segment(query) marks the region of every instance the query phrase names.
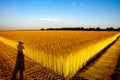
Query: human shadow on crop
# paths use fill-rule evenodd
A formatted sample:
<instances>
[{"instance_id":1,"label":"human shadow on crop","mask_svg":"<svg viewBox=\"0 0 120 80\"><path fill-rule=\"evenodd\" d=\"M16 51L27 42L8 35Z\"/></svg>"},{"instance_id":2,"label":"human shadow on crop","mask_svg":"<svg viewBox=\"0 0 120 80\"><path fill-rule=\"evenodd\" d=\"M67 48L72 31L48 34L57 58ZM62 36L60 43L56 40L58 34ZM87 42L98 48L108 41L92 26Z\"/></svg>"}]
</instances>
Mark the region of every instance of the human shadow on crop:
<instances>
[{"instance_id":1,"label":"human shadow on crop","mask_svg":"<svg viewBox=\"0 0 120 80\"><path fill-rule=\"evenodd\" d=\"M11 80L15 80L16 76L19 70L20 72L20 80L23 80L23 73L25 69L24 66L24 56L23 51L24 47L22 42L20 40L17 46L18 52L16 60L16 64L14 70L13 75L11 79Z\"/></svg>"}]
</instances>

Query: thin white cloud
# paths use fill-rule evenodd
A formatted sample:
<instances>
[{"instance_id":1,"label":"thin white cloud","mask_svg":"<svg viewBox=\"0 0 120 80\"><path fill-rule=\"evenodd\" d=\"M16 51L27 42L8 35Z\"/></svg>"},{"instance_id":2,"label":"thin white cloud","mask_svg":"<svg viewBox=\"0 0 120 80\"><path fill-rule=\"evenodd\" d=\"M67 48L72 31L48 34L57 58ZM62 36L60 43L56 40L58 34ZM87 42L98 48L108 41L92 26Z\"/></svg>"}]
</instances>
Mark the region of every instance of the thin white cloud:
<instances>
[{"instance_id":1,"label":"thin white cloud","mask_svg":"<svg viewBox=\"0 0 120 80\"><path fill-rule=\"evenodd\" d=\"M50 18L36 18L37 20L50 22L60 22L60 19Z\"/></svg>"}]
</instances>

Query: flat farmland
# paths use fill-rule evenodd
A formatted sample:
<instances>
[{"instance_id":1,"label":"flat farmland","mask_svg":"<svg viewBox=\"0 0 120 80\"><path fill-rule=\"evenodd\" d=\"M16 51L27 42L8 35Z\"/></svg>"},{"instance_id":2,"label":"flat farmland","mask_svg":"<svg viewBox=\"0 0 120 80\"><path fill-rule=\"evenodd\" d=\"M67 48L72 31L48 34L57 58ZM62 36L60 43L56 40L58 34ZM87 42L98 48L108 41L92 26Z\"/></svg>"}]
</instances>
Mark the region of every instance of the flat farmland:
<instances>
[{"instance_id":1,"label":"flat farmland","mask_svg":"<svg viewBox=\"0 0 120 80\"><path fill-rule=\"evenodd\" d=\"M77 72L79 70L85 65L88 63L86 62L93 58L101 51L114 41L117 39L120 34L119 32L115 32L97 31L0 31L0 41L14 48L14 49L18 49L15 47L18 45L18 41L20 41L24 42L25 49L23 54L35 62L53 71L59 75L63 76L64 78L69 79L74 76Z\"/></svg>"}]
</instances>

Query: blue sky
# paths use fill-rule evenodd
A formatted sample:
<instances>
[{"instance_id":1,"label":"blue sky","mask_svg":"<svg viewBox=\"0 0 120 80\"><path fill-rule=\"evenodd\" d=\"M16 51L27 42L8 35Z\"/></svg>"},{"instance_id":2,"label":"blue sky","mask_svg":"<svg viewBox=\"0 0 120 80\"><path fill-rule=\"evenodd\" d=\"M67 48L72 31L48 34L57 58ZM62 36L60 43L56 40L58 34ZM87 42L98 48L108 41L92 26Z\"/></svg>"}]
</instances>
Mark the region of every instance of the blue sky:
<instances>
[{"instance_id":1,"label":"blue sky","mask_svg":"<svg viewBox=\"0 0 120 80\"><path fill-rule=\"evenodd\" d=\"M47 28L54 27L52 28L61 27L100 27L102 28L111 27L111 26L115 28L120 27L120 0L0 0L0 29L34 29Z\"/></svg>"}]
</instances>

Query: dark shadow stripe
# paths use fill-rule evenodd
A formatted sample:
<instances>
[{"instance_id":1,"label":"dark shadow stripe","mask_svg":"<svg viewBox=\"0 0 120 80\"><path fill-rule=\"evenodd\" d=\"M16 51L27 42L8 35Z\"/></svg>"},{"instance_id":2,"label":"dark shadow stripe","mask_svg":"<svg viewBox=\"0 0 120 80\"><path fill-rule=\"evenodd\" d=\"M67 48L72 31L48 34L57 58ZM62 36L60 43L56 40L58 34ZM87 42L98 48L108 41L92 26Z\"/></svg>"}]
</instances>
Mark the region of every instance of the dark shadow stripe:
<instances>
[{"instance_id":1,"label":"dark shadow stripe","mask_svg":"<svg viewBox=\"0 0 120 80\"><path fill-rule=\"evenodd\" d=\"M73 80L77 78L78 77L79 78L81 76L77 76L77 74L87 69L91 64L92 63L93 63L101 57L105 51L109 49L120 37L119 35L115 40L106 47L93 57L89 59L85 65L78 71L77 72L72 78ZM84 79L83 78L83 80L84 80ZM85 78L85 80L86 80L86 79Z\"/></svg>"}]
</instances>

